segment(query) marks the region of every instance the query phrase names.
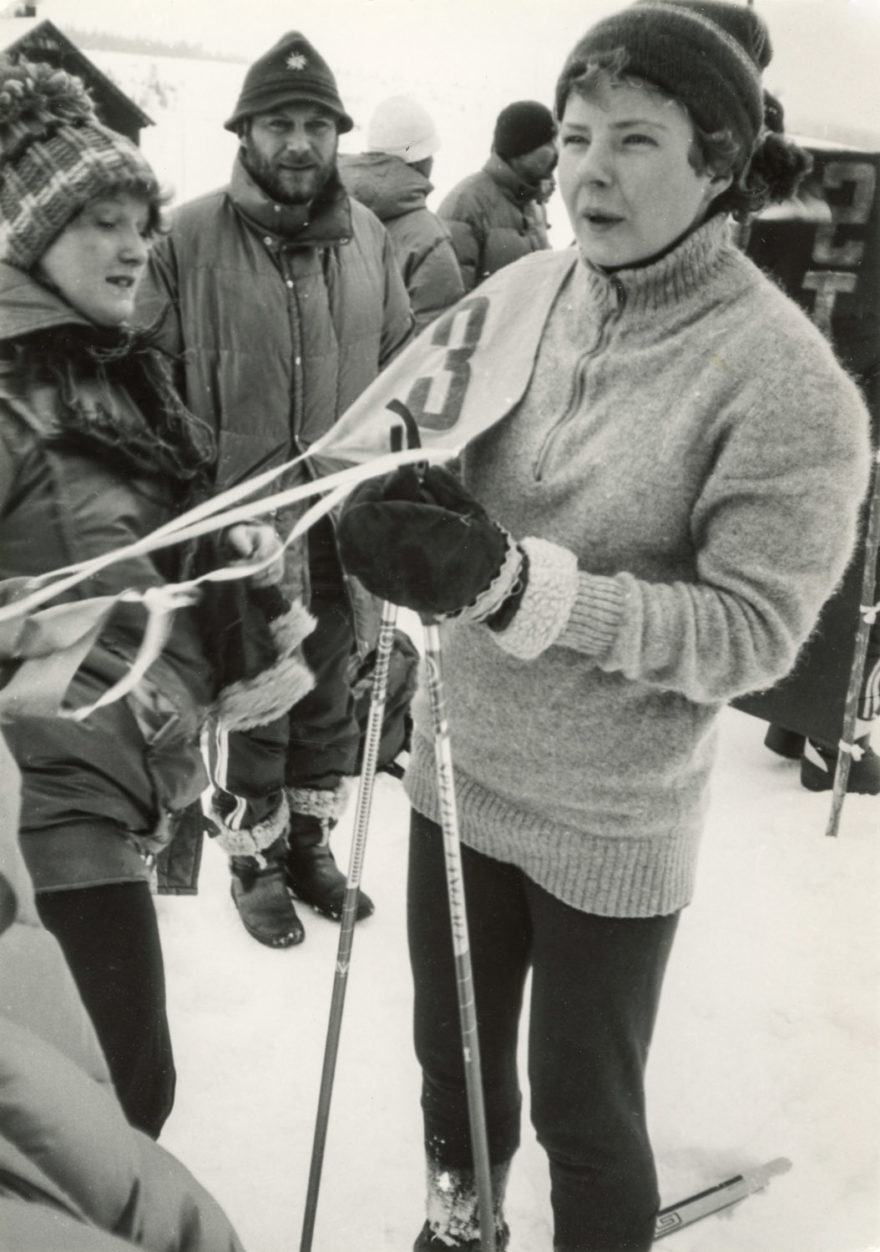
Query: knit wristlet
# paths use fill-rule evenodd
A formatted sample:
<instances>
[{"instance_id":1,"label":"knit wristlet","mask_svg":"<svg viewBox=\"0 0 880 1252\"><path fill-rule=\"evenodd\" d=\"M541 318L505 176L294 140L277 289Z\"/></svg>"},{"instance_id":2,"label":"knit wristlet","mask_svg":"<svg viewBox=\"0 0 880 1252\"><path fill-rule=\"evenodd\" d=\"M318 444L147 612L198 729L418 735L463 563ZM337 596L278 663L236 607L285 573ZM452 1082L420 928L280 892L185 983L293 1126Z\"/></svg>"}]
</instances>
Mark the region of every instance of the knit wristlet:
<instances>
[{"instance_id":1,"label":"knit wristlet","mask_svg":"<svg viewBox=\"0 0 880 1252\"><path fill-rule=\"evenodd\" d=\"M502 649L521 660L533 660L555 642L564 629L574 604L578 588L577 558L572 551L541 538L527 537L520 545L528 561L528 572L518 609L507 627L493 632L493 637Z\"/></svg>"}]
</instances>

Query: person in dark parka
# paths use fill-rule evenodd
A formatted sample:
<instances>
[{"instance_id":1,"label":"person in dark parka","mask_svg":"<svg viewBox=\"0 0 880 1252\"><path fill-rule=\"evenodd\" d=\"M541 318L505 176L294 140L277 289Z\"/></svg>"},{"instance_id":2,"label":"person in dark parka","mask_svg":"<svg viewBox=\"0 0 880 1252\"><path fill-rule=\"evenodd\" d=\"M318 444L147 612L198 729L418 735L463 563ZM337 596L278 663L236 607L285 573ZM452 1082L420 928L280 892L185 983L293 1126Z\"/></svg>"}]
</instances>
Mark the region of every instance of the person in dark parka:
<instances>
[{"instance_id":1,"label":"person in dark parka","mask_svg":"<svg viewBox=\"0 0 880 1252\"><path fill-rule=\"evenodd\" d=\"M127 326L162 203L154 173L129 140L101 125L79 79L49 66L0 60L0 577L27 579L76 563L109 556L172 520L206 491L215 450L211 432L182 407L159 352ZM127 1117L156 1137L173 1104L175 1073L166 1012L162 955L150 886L152 862L168 844L178 815L197 802L207 782L199 745L200 729L221 693L218 667L196 605L177 608L160 652L123 699L105 702L106 693L125 678L140 655L147 623L144 603L117 603L94 637L69 687L70 706L91 711L77 720L35 715L18 717L7 736L22 773L22 846L44 924L58 937L98 1033ZM166 584L192 576L196 552L177 546L106 564L57 601L153 594L155 604ZM292 650L283 688L270 682L250 714L273 717L311 681L295 647L312 622L301 607L289 616ZM272 555L279 543L269 525L249 524L226 531L227 556Z\"/></svg>"},{"instance_id":2,"label":"person in dark parka","mask_svg":"<svg viewBox=\"0 0 880 1252\"><path fill-rule=\"evenodd\" d=\"M557 163L556 124L549 109L538 101L517 101L502 109L495 124L491 154L481 170L465 178L449 191L438 207L438 216L449 228L467 290L471 290L499 269L532 252L550 248L544 206L550 177Z\"/></svg>"}]
</instances>

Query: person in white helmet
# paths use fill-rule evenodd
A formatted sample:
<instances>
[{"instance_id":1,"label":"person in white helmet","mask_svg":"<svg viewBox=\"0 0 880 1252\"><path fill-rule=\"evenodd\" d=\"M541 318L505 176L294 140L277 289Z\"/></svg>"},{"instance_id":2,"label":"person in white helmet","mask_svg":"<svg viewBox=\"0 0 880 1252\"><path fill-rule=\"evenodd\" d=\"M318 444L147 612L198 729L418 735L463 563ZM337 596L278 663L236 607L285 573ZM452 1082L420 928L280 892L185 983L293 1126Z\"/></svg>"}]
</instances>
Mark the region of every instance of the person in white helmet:
<instances>
[{"instance_id":1,"label":"person in white helmet","mask_svg":"<svg viewBox=\"0 0 880 1252\"><path fill-rule=\"evenodd\" d=\"M417 329L423 328L466 293L460 269L448 230L425 203L433 188L430 179L434 156L441 143L432 117L419 102L408 96L396 95L381 101L371 116L366 135L367 149L363 154L339 157L339 171L348 192L377 215L385 226L408 292Z\"/></svg>"}]
</instances>

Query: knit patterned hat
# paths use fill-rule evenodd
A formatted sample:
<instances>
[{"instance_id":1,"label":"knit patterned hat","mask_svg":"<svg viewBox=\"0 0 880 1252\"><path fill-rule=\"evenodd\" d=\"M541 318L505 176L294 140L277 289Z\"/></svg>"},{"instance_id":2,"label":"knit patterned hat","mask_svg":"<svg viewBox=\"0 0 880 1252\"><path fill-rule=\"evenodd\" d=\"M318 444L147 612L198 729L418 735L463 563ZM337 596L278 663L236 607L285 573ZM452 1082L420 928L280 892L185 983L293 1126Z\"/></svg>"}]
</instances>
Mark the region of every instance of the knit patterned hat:
<instances>
[{"instance_id":1,"label":"knit patterned hat","mask_svg":"<svg viewBox=\"0 0 880 1252\"><path fill-rule=\"evenodd\" d=\"M552 141L556 136L557 128L550 110L538 101L527 100L515 102L504 108L498 116L495 127L492 147L494 152L504 160L528 153Z\"/></svg>"},{"instance_id":2,"label":"knit patterned hat","mask_svg":"<svg viewBox=\"0 0 880 1252\"><path fill-rule=\"evenodd\" d=\"M335 78L328 65L307 39L300 32L289 32L248 69L234 112L224 124L225 129L237 133L241 121L255 114L266 112L289 103L306 102L321 105L336 115L338 132L345 133L352 129L353 121L346 112L339 96Z\"/></svg>"},{"instance_id":3,"label":"knit patterned hat","mask_svg":"<svg viewBox=\"0 0 880 1252\"><path fill-rule=\"evenodd\" d=\"M368 152L376 152L396 156L408 163L416 163L434 155L440 147L440 140L431 115L415 100L403 94L387 98L378 105L371 116L366 135L366 147Z\"/></svg>"},{"instance_id":4,"label":"knit patterned hat","mask_svg":"<svg viewBox=\"0 0 880 1252\"><path fill-rule=\"evenodd\" d=\"M0 57L0 259L28 271L67 225L88 202L114 189L133 186L158 199L159 189L155 175L138 149L127 138L100 124L81 80L50 65Z\"/></svg>"},{"instance_id":5,"label":"knit patterned hat","mask_svg":"<svg viewBox=\"0 0 880 1252\"><path fill-rule=\"evenodd\" d=\"M763 21L750 6L711 0L641 0L596 24L583 36L568 57L556 89L556 116L561 117L573 82L596 56L621 50L625 55L622 73L647 80L686 106L697 125L712 133L729 127L750 153L763 124L762 70L769 64L772 54L769 34Z\"/></svg>"}]
</instances>

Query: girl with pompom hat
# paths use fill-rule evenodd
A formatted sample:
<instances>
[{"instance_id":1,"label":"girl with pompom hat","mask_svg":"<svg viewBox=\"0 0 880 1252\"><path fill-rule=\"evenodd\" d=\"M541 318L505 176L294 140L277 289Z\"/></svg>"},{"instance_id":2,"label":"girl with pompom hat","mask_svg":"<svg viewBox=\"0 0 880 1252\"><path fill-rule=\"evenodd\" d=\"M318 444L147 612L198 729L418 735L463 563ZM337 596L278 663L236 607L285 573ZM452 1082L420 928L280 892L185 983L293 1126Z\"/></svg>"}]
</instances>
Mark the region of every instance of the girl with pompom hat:
<instances>
[{"instance_id":1,"label":"girl with pompom hat","mask_svg":"<svg viewBox=\"0 0 880 1252\"><path fill-rule=\"evenodd\" d=\"M183 408L148 337L126 328L153 235L159 227L161 198L155 175L136 147L100 122L79 79L47 65L0 58L0 578L22 580L109 553L139 540L198 500L207 487L215 453L211 434ZM150 887L152 866L180 815L196 802L206 782L199 750L199 728L216 702L259 721L277 714L277 695L259 684L260 671L277 662L284 671L291 700L310 685L296 646L310 624L305 613L287 612L272 584L277 539L266 525L245 525L228 530L212 555L173 548L109 564L63 598L113 597L125 590L143 594L188 576L208 559L263 561L251 599L274 604L265 614L285 623L285 640L237 673L231 686L205 641L219 632L217 604L178 609L161 650L137 685L123 698L94 708L84 719L63 719L38 711L14 716L5 731L22 773L21 843L43 922L61 944L102 1043L123 1108L132 1124L157 1137L173 1102L175 1075L165 1007L164 972ZM67 688L66 707L90 707L126 676L139 654L147 618L143 603L118 605L102 626ZM14 660L0 671L0 682L18 674ZM6 700L5 717L16 713L16 701Z\"/></svg>"}]
</instances>

